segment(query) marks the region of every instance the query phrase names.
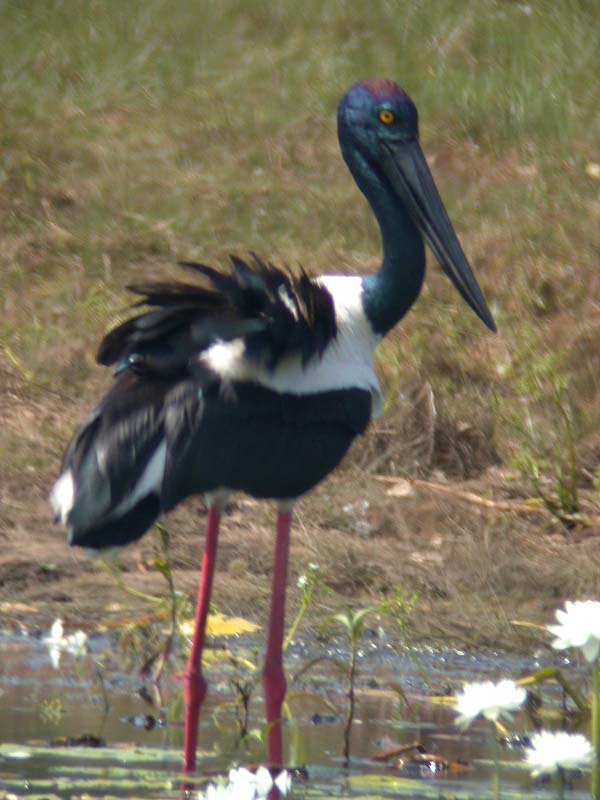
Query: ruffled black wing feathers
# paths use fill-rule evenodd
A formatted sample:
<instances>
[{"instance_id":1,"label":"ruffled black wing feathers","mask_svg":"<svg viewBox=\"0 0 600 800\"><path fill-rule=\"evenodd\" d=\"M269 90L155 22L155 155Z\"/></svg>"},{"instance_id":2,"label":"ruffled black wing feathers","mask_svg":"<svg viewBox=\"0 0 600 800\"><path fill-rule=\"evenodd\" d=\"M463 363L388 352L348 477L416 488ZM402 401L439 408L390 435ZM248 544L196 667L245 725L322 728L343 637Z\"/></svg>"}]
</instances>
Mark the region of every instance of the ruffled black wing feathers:
<instances>
[{"instance_id":1,"label":"ruffled black wing feathers","mask_svg":"<svg viewBox=\"0 0 600 800\"><path fill-rule=\"evenodd\" d=\"M151 309L133 317L110 331L102 341L96 358L103 365L117 364L117 372L127 368L175 378L186 374L192 358L216 342L244 338L246 357L273 370L284 356L300 354L303 365L322 353L337 333L333 300L326 288L311 279L302 271L298 277L263 261L253 254L251 264L232 255L230 272L224 273L202 264L183 262L183 266L202 276L199 284L179 282L157 282L127 287L141 298L135 307L145 306Z\"/></svg>"}]
</instances>

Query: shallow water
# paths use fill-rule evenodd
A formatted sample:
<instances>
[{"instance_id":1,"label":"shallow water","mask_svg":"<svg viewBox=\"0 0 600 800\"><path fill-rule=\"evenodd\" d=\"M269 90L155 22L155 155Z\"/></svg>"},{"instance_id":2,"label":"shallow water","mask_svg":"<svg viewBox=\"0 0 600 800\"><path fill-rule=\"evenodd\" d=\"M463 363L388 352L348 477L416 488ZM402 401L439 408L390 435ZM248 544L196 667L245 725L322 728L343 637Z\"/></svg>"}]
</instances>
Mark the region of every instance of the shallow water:
<instances>
[{"instance_id":1,"label":"shallow water","mask_svg":"<svg viewBox=\"0 0 600 800\"><path fill-rule=\"evenodd\" d=\"M457 732L450 709L431 704L426 697L458 687L466 680L522 676L550 664L546 654L542 660L507 655L426 650L398 654L374 637L363 649L359 663L357 712L352 731L352 759L348 770L343 761L344 679L329 662L322 662L287 693L292 719L285 727L286 764L307 769L294 783L294 796L376 797L381 796L479 798L487 797L556 797L555 784L534 782L520 764L523 752L499 747L486 721L476 722L467 732ZM152 687L119 669L112 642L104 636L91 640L91 651L105 663L103 675L110 708L106 711L93 657L85 656L78 668L71 656L64 655L59 672L52 668L44 643L37 636L3 636L0 641L0 788L19 797L103 797L180 798L181 747L183 742L181 686L170 674L165 676L160 697L156 696L153 704L139 694L142 688L151 697ZM239 744L226 676L217 669L209 673L210 687L200 727L197 786L201 788L208 776L226 773L233 764L256 765L265 761L264 747L257 739ZM455 775L427 760L423 765L375 761L374 756L390 746L417 741L430 753L450 762L467 761L466 770ZM318 653L299 646L291 647L285 660L288 673L293 674ZM68 746L63 737L78 738L85 734L100 738L106 745L96 748ZM263 709L258 690L252 698L250 728L261 729ZM578 776L568 788L568 797L587 797L587 776ZM531 722L522 715L515 718L510 730L521 733L532 730ZM411 705L410 711L390 686L400 684ZM342 659L345 653L332 647L318 654ZM147 731L142 726L146 716L163 723ZM558 710L561 698L558 690L552 691L551 701ZM555 659L555 665L564 665L572 678L574 668L562 659ZM253 643L248 639L239 641L240 652Z\"/></svg>"}]
</instances>

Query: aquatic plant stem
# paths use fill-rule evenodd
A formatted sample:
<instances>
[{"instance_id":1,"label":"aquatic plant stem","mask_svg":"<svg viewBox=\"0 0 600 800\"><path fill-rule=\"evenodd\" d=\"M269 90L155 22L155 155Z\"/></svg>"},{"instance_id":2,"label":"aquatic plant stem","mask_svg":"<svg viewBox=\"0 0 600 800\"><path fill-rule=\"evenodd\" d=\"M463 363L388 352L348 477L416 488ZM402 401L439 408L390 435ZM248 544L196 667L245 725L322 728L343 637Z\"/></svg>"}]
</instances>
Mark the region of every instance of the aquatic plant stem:
<instances>
[{"instance_id":1,"label":"aquatic plant stem","mask_svg":"<svg viewBox=\"0 0 600 800\"><path fill-rule=\"evenodd\" d=\"M97 677L100 685L103 698L104 711L107 715L110 710L110 704L104 678L102 672L102 670L94 658L93 662Z\"/></svg>"},{"instance_id":2,"label":"aquatic plant stem","mask_svg":"<svg viewBox=\"0 0 600 800\"><path fill-rule=\"evenodd\" d=\"M344 766L348 769L350 760L350 741L351 729L354 715L355 699L354 687L356 666L357 649L356 642L352 639L351 656L348 673L348 710L344 728Z\"/></svg>"},{"instance_id":3,"label":"aquatic plant stem","mask_svg":"<svg viewBox=\"0 0 600 800\"><path fill-rule=\"evenodd\" d=\"M564 800L565 780L565 773L563 768L559 766L557 769L558 794L558 800Z\"/></svg>"},{"instance_id":4,"label":"aquatic plant stem","mask_svg":"<svg viewBox=\"0 0 600 800\"><path fill-rule=\"evenodd\" d=\"M569 682L562 671L559 668L551 667L542 669L532 675L522 678L517 681L517 685L526 687L533 684L542 683L549 680L555 680L574 703L579 711L587 714L589 707L588 703L584 695Z\"/></svg>"},{"instance_id":5,"label":"aquatic plant stem","mask_svg":"<svg viewBox=\"0 0 600 800\"><path fill-rule=\"evenodd\" d=\"M298 628L301 621L305 615L311 603L315 588L317 584L316 567L311 569L309 567L309 575L306 579L306 585L302 587L302 598L300 607L285 637L283 644L283 652L285 653L291 643L294 639Z\"/></svg>"},{"instance_id":6,"label":"aquatic plant stem","mask_svg":"<svg viewBox=\"0 0 600 800\"><path fill-rule=\"evenodd\" d=\"M333 619L342 624L349 638L350 650L350 660L348 670L348 710L344 730L344 767L349 768L350 752L350 735L354 712L355 696L354 689L357 657L360 638L363 630L365 617L376 609L371 606L360 610L353 614L349 611L334 615Z\"/></svg>"},{"instance_id":7,"label":"aquatic plant stem","mask_svg":"<svg viewBox=\"0 0 600 800\"><path fill-rule=\"evenodd\" d=\"M125 593L136 598L159 605L163 602L162 598L136 590L126 585L122 576L117 570L117 568L114 563L108 561L107 559L101 558L98 562L99 566L105 570L110 576L116 585Z\"/></svg>"},{"instance_id":8,"label":"aquatic plant stem","mask_svg":"<svg viewBox=\"0 0 600 800\"><path fill-rule=\"evenodd\" d=\"M286 652L290 644L293 640L296 634L297 629L307 609L309 604L303 600L299 609L287 634L283 643L283 652Z\"/></svg>"},{"instance_id":9,"label":"aquatic plant stem","mask_svg":"<svg viewBox=\"0 0 600 800\"><path fill-rule=\"evenodd\" d=\"M594 800L600 800L600 662L597 658L593 663L592 672L593 685L592 692L592 712L591 716L592 736L592 740L594 751L594 757L592 767L592 778L591 795Z\"/></svg>"}]
</instances>

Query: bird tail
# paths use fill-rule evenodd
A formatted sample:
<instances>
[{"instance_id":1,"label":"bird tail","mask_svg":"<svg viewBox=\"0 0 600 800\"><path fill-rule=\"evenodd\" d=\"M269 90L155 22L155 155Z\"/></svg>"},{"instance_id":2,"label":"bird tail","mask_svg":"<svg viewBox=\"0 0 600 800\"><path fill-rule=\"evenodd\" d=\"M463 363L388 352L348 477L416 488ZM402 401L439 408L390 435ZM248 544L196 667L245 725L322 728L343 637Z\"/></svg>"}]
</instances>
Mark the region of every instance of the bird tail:
<instances>
[{"instance_id":1,"label":"bird tail","mask_svg":"<svg viewBox=\"0 0 600 800\"><path fill-rule=\"evenodd\" d=\"M161 492L166 460L166 444L164 430L165 398L170 386L163 381L143 379L132 371L126 371L118 377L111 390L74 436L65 454L59 475L50 494L50 501L55 521L67 525L69 544L98 551L131 543L142 537L161 512Z\"/></svg>"}]
</instances>

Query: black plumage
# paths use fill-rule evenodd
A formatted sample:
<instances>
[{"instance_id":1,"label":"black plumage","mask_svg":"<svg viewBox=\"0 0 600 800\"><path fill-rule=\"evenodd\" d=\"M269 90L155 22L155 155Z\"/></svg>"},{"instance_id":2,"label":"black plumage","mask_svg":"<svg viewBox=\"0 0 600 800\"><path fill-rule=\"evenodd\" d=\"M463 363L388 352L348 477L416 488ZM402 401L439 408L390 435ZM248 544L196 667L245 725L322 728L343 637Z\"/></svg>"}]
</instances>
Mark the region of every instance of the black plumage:
<instances>
[{"instance_id":1,"label":"black plumage","mask_svg":"<svg viewBox=\"0 0 600 800\"><path fill-rule=\"evenodd\" d=\"M182 261L182 265L203 278L203 283L161 282L134 285L127 288L142 298L135 306L148 306L152 309L130 319L110 331L101 343L97 357L98 362L105 365L117 364L117 371L131 365L165 375L186 373L193 358L216 342L243 338L247 357L272 371L285 356L300 354L304 365L323 352L337 333L333 300L327 289L301 271L297 277L253 255L251 264L231 255L231 272L222 273L206 265Z\"/></svg>"},{"instance_id":2,"label":"black plumage","mask_svg":"<svg viewBox=\"0 0 600 800\"><path fill-rule=\"evenodd\" d=\"M183 264L202 278L198 283L156 282L128 287L142 298L136 305L150 308L112 329L101 343L97 358L102 365L116 365L114 385L76 434L64 456L61 473L72 473L75 497L67 519L70 543L95 549L125 544L139 538L159 515L189 495L225 487L263 498L292 498L307 492L336 466L357 434L364 432L371 415L371 392L354 388L308 395L276 392L253 381L223 380L221 375L202 361L202 354L214 343L242 338L247 359L271 371L287 356L298 356L303 366L320 356L337 334L334 305L328 290L302 272L297 277L253 256L251 264L232 256L231 272L223 274L203 264Z\"/></svg>"},{"instance_id":3,"label":"black plumage","mask_svg":"<svg viewBox=\"0 0 600 800\"><path fill-rule=\"evenodd\" d=\"M173 453L174 461L166 465L161 497L163 509L168 511L184 498L199 491L208 492L224 487L245 492L256 498L289 499L299 497L311 489L337 466L355 437L364 432L370 420L372 399L369 390L347 389L299 395L275 392L251 382L238 382L231 385L225 397L218 386L209 386L200 398L190 383L186 389L187 397L181 398L171 426L166 412L165 428L168 453ZM179 413L183 405L187 406L188 414Z\"/></svg>"}]
</instances>

